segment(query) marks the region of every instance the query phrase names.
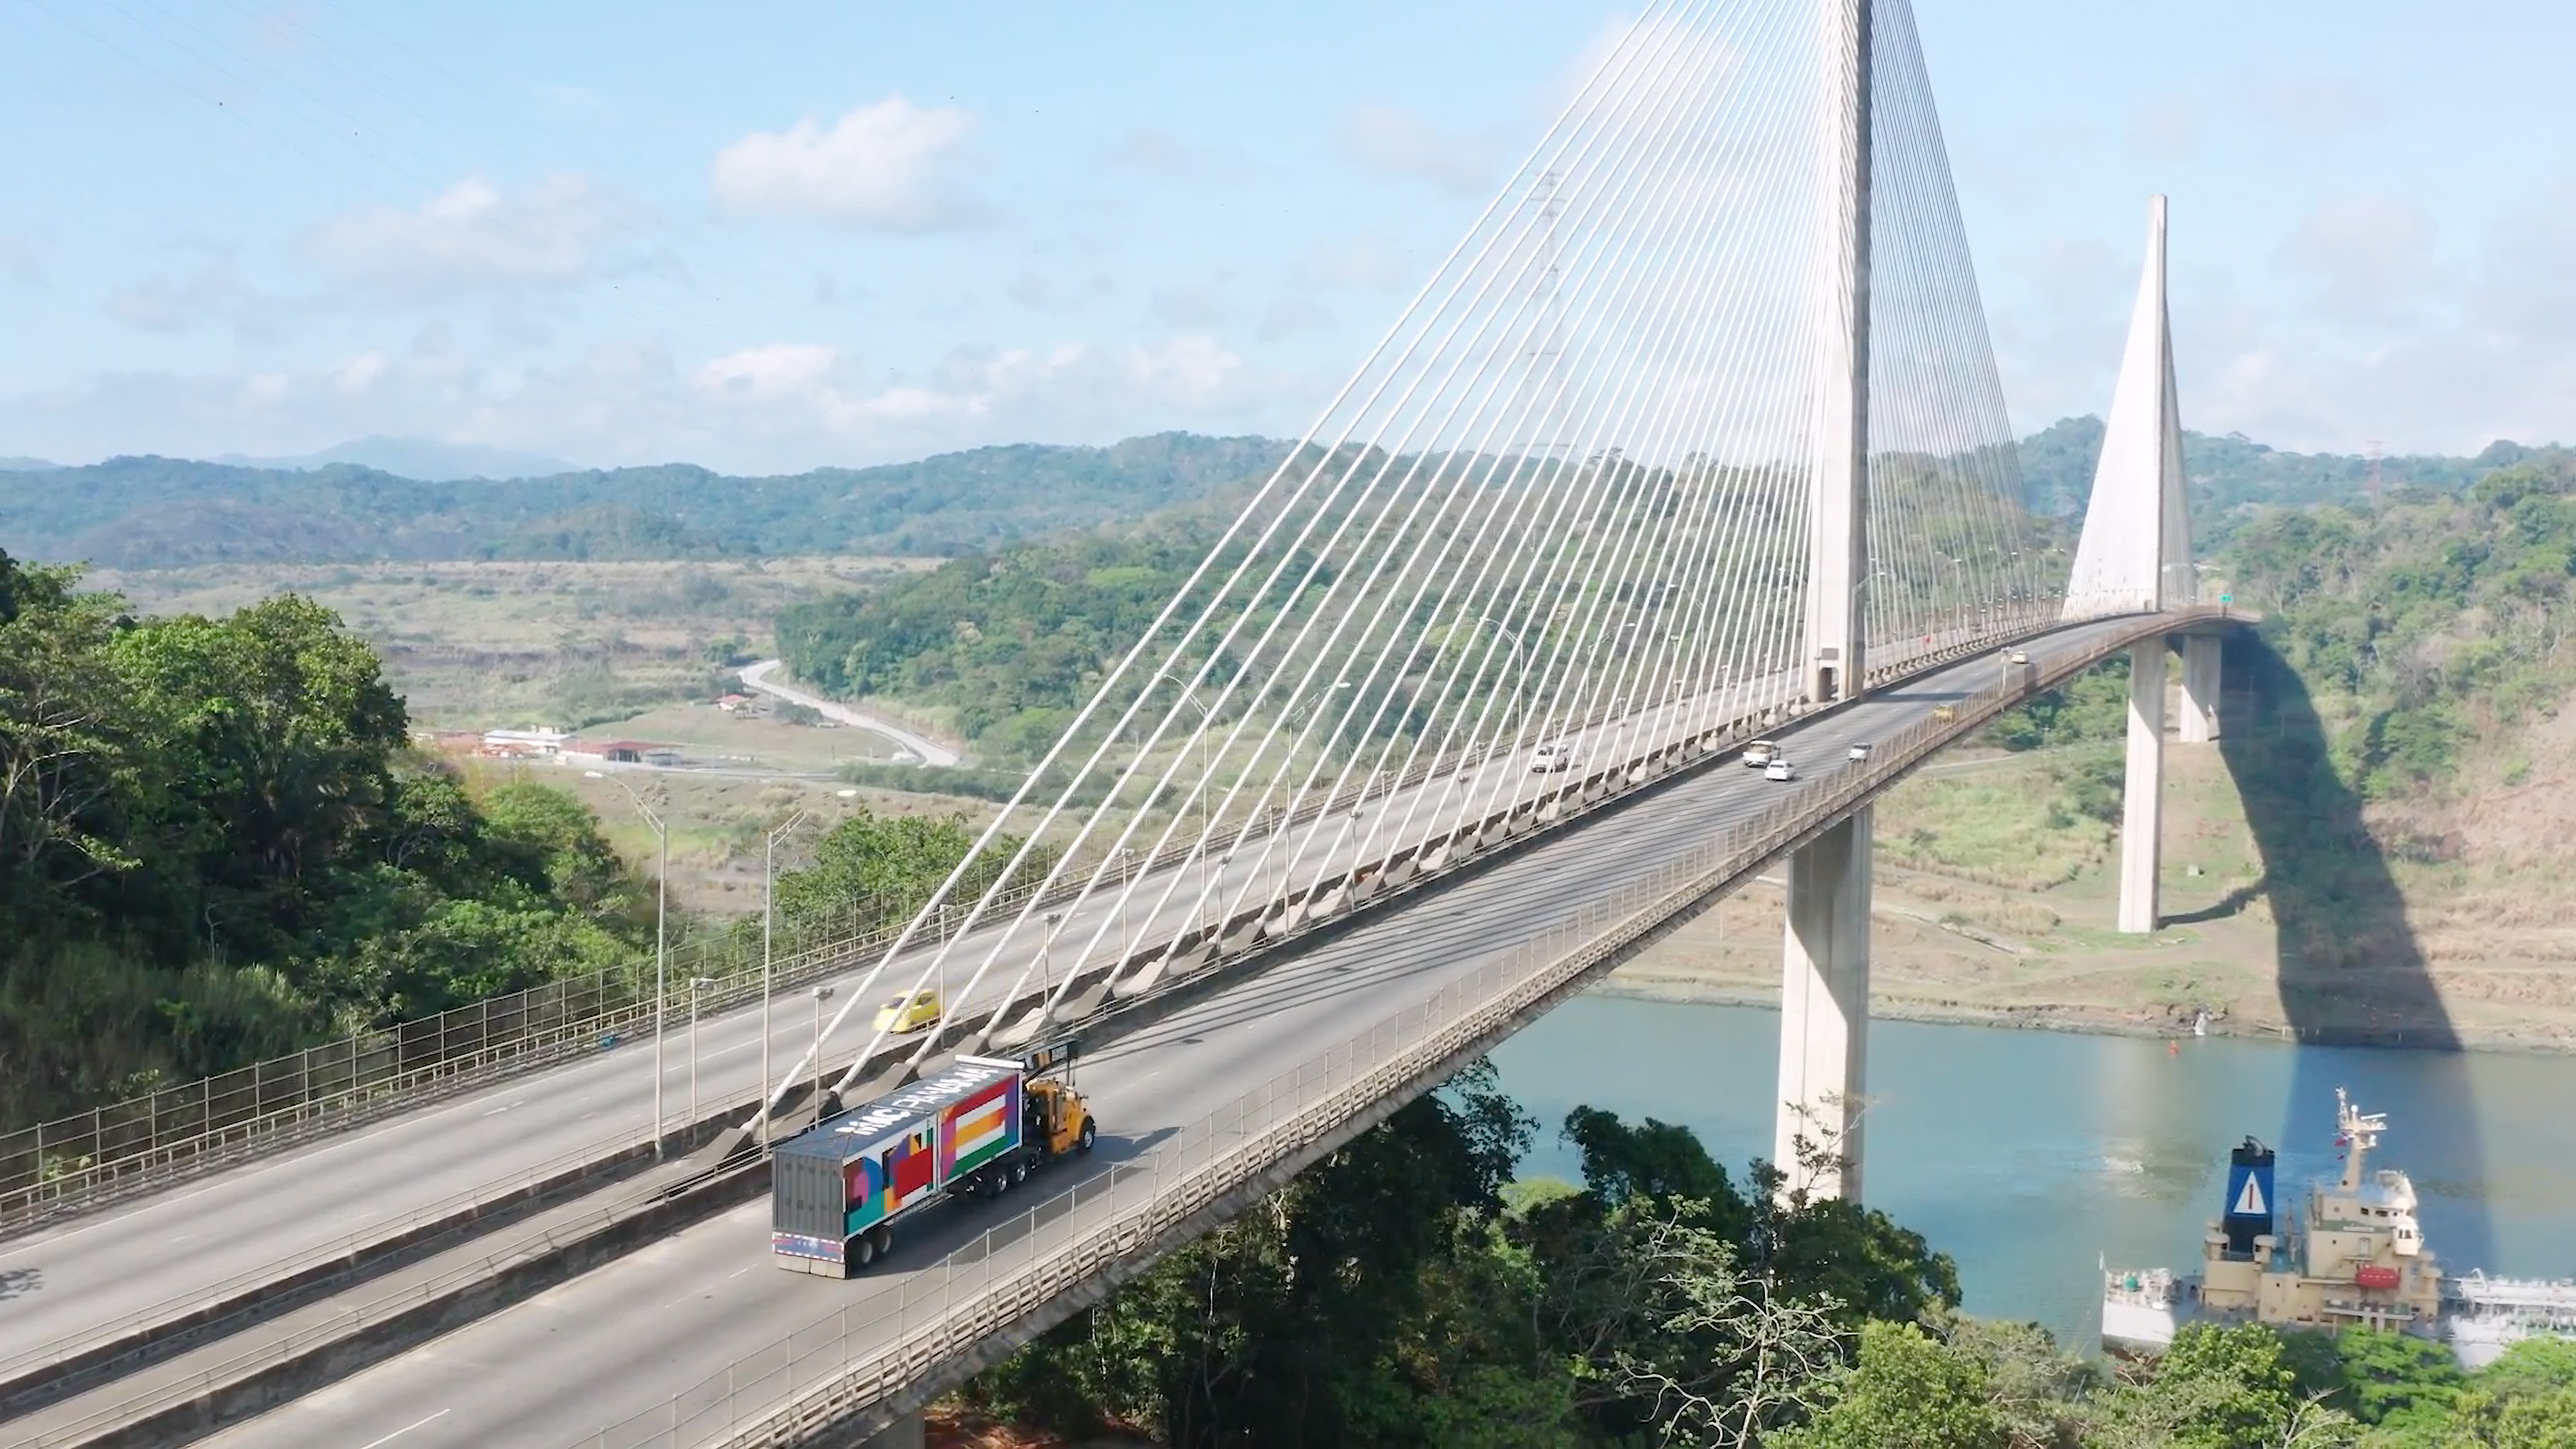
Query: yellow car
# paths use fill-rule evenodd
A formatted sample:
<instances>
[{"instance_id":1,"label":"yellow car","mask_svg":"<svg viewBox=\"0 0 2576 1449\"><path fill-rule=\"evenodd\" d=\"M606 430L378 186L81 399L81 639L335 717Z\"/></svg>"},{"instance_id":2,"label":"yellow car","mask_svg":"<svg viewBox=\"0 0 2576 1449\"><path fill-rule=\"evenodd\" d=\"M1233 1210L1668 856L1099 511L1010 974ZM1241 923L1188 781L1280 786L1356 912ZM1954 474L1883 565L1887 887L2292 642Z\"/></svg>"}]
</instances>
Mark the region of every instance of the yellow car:
<instances>
[{"instance_id":1,"label":"yellow car","mask_svg":"<svg viewBox=\"0 0 2576 1449\"><path fill-rule=\"evenodd\" d=\"M887 1000L876 1014L874 1030L898 1035L911 1033L935 1025L941 1018L943 1011L941 999L935 991L921 990Z\"/></svg>"}]
</instances>

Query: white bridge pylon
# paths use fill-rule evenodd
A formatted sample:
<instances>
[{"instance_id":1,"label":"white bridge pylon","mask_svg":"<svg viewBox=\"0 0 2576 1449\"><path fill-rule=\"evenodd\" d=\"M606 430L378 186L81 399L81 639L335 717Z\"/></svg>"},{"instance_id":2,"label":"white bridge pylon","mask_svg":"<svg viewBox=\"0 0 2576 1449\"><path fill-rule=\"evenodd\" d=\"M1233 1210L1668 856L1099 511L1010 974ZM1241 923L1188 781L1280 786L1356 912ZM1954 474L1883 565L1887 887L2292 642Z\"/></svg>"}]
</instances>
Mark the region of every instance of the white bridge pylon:
<instances>
[{"instance_id":1,"label":"white bridge pylon","mask_svg":"<svg viewBox=\"0 0 2576 1449\"><path fill-rule=\"evenodd\" d=\"M2153 197L2144 267L2065 603L2064 617L2069 620L2164 609L2196 602L2197 590L2186 502L2181 431L2166 290L2166 198Z\"/></svg>"},{"instance_id":2,"label":"white bridge pylon","mask_svg":"<svg viewBox=\"0 0 2576 1449\"><path fill-rule=\"evenodd\" d=\"M906 991L938 990L948 1018L909 1055L1003 1047L1068 1023L1589 804L1609 778L1646 779L1727 729L1758 729L1868 688L1876 674L2040 625L2054 615L1913 19L1905 0L1661 0L1646 7L1277 470L1205 542L1204 559L1122 653L1065 664L1097 683L958 868L820 1032L836 1061L877 1059L887 1037L843 1028Z\"/></svg>"}]
</instances>

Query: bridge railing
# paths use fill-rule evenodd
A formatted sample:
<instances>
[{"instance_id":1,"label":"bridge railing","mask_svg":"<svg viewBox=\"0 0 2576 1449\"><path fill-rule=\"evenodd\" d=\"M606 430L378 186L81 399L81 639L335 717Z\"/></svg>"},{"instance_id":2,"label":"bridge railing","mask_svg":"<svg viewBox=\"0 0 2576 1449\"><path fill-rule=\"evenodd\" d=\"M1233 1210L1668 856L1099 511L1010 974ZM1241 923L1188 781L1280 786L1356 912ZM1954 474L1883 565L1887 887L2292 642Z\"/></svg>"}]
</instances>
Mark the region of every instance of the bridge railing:
<instances>
[{"instance_id":1,"label":"bridge railing","mask_svg":"<svg viewBox=\"0 0 2576 1449\"><path fill-rule=\"evenodd\" d=\"M1797 786L1757 816L1581 908L1572 917L1411 1007L1176 1131L1151 1148L992 1226L936 1263L822 1316L583 1443L593 1449L780 1446L871 1431L993 1362L1175 1248L1221 1223L1460 1066L1616 961L1663 922L1731 889L1867 801L1931 755L2030 695L2033 683L2000 680L1955 703L1951 719L1925 718L1878 742L1867 765ZM2089 658L2043 667L2034 687L2048 688L2086 667ZM2138 639L2171 628L2169 617L2138 620Z\"/></svg>"}]
</instances>

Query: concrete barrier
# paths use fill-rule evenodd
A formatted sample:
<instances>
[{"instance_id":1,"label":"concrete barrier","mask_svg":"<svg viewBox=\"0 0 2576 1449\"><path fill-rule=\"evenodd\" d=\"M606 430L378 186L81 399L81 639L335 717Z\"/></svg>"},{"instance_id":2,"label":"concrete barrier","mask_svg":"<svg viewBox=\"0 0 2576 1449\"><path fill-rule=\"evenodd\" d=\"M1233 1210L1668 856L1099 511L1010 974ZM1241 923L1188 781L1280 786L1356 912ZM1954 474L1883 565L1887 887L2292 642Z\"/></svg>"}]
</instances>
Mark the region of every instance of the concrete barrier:
<instances>
[{"instance_id":1,"label":"concrete barrier","mask_svg":"<svg viewBox=\"0 0 2576 1449\"><path fill-rule=\"evenodd\" d=\"M518 1302L768 1190L768 1161L761 1158L679 1194L641 1203L588 1233L542 1250L337 1337L314 1344L180 1401L148 1410L134 1420L81 1441L89 1449L153 1449L184 1444L264 1412Z\"/></svg>"}]
</instances>

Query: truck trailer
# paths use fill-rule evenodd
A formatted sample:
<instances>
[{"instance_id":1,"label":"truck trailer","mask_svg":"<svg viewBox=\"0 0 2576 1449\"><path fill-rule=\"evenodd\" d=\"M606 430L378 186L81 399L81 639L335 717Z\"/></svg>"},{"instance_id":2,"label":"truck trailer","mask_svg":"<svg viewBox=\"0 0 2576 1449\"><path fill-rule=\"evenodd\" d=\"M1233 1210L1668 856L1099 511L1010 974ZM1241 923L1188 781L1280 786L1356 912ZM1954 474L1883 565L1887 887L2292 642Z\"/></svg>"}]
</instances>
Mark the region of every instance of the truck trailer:
<instances>
[{"instance_id":1,"label":"truck trailer","mask_svg":"<svg viewBox=\"0 0 2576 1449\"><path fill-rule=\"evenodd\" d=\"M896 1222L945 1198L963 1194L999 1196L1055 1157L1091 1150L1097 1131L1086 1104L1068 1081L1047 1076L1071 1067L1074 1052L1068 1043L1046 1048L1024 1060L960 1056L942 1071L817 1125L774 1149L772 1253L778 1267L845 1279L890 1252Z\"/></svg>"}]
</instances>

